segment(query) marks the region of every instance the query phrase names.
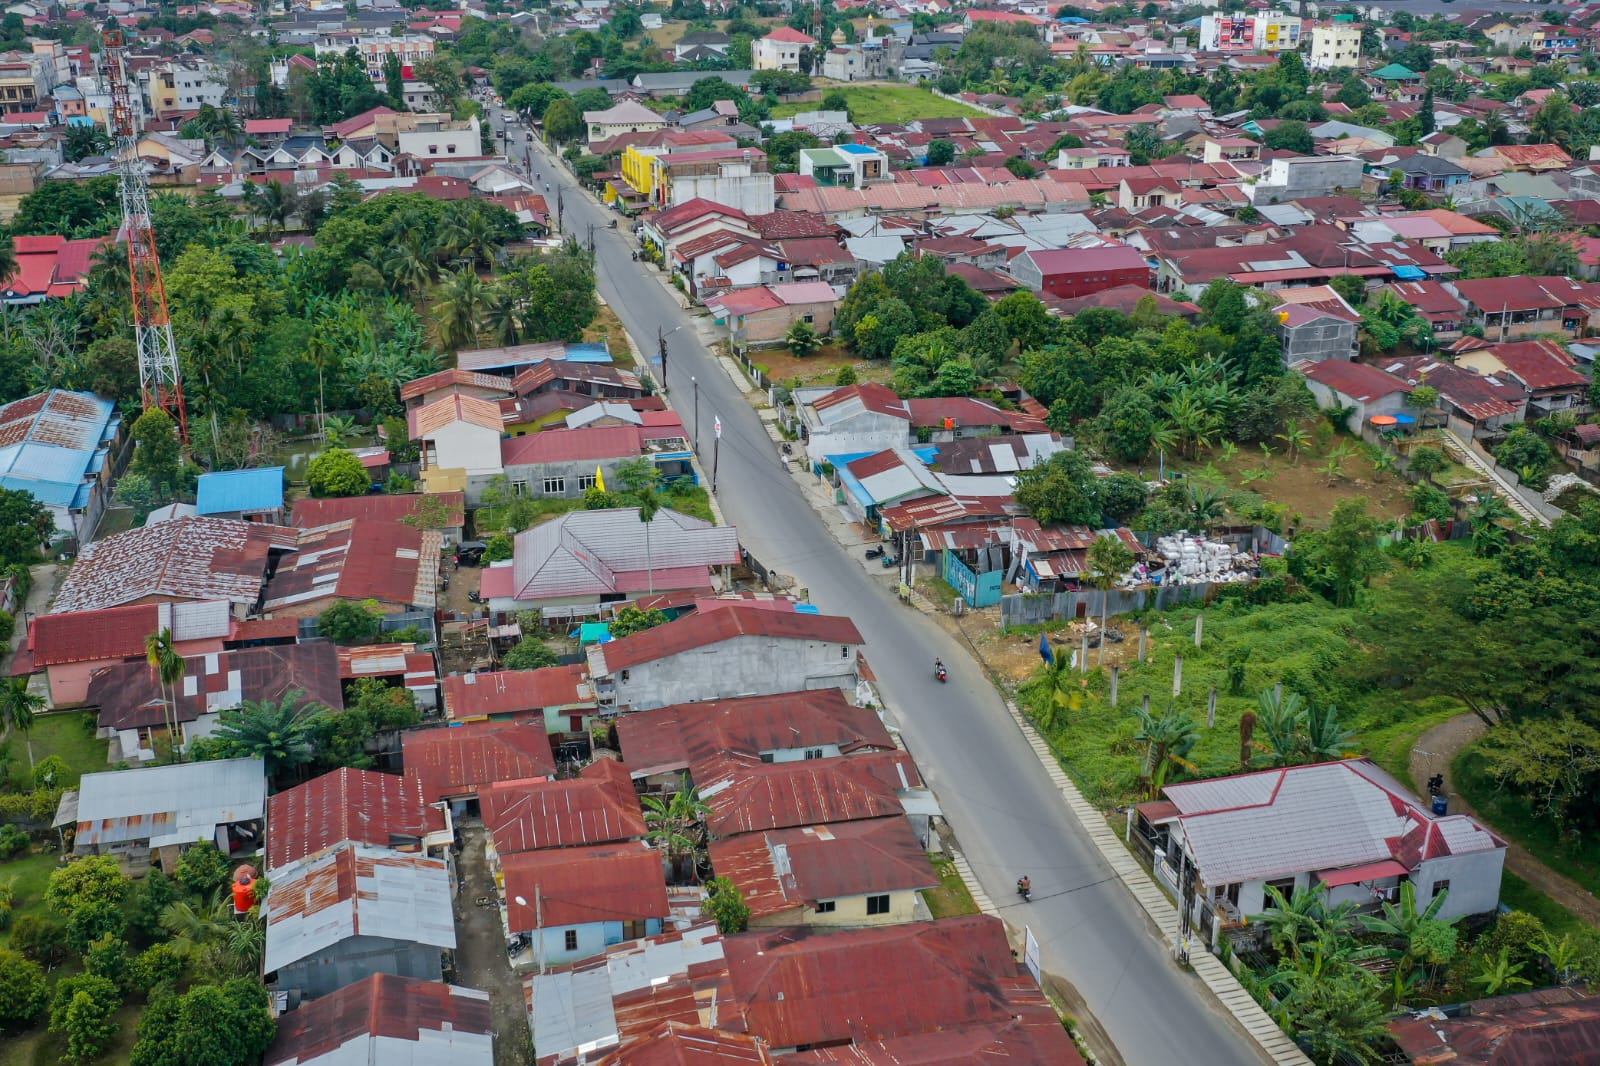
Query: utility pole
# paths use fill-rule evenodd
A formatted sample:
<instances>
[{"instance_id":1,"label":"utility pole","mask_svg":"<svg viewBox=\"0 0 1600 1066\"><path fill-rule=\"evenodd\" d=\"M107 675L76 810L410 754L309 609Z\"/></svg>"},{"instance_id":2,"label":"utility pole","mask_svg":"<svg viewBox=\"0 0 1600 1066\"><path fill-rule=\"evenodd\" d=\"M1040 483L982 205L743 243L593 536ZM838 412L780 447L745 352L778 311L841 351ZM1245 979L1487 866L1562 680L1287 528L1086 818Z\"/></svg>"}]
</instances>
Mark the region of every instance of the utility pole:
<instances>
[{"instance_id":1,"label":"utility pole","mask_svg":"<svg viewBox=\"0 0 1600 1066\"><path fill-rule=\"evenodd\" d=\"M594 223L588 224L588 250L592 256L595 250L594 233Z\"/></svg>"},{"instance_id":2,"label":"utility pole","mask_svg":"<svg viewBox=\"0 0 1600 1066\"><path fill-rule=\"evenodd\" d=\"M691 375L691 382L693 390L693 450L698 457L698 386L697 379Z\"/></svg>"},{"instance_id":3,"label":"utility pole","mask_svg":"<svg viewBox=\"0 0 1600 1066\"><path fill-rule=\"evenodd\" d=\"M667 364L668 354L664 331L664 327L658 325L658 352L661 364L662 376L661 389L664 393L668 390L667 379Z\"/></svg>"},{"instance_id":4,"label":"utility pole","mask_svg":"<svg viewBox=\"0 0 1600 1066\"><path fill-rule=\"evenodd\" d=\"M714 446L712 480L711 492L714 497L717 491L717 473L720 450L720 440L722 433L722 424L719 416L714 416Z\"/></svg>"},{"instance_id":5,"label":"utility pole","mask_svg":"<svg viewBox=\"0 0 1600 1066\"><path fill-rule=\"evenodd\" d=\"M562 218L564 203L564 186L558 186L558 193L556 213L556 228L559 232L562 227Z\"/></svg>"}]
</instances>

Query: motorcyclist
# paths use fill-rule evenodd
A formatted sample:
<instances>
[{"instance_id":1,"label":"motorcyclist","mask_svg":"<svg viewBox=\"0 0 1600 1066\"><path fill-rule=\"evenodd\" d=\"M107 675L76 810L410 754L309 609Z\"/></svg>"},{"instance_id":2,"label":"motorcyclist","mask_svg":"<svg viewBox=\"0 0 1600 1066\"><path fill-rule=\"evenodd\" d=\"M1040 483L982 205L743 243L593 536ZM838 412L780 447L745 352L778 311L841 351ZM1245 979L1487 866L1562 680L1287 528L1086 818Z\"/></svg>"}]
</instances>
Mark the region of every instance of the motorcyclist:
<instances>
[{"instance_id":1,"label":"motorcyclist","mask_svg":"<svg viewBox=\"0 0 1600 1066\"><path fill-rule=\"evenodd\" d=\"M935 670L936 676L944 676L946 673L946 668L941 659L936 657L935 662Z\"/></svg>"},{"instance_id":2,"label":"motorcyclist","mask_svg":"<svg viewBox=\"0 0 1600 1066\"><path fill-rule=\"evenodd\" d=\"M1017 889L1019 894L1026 900L1031 894L1031 880L1026 874L1017 880Z\"/></svg>"}]
</instances>

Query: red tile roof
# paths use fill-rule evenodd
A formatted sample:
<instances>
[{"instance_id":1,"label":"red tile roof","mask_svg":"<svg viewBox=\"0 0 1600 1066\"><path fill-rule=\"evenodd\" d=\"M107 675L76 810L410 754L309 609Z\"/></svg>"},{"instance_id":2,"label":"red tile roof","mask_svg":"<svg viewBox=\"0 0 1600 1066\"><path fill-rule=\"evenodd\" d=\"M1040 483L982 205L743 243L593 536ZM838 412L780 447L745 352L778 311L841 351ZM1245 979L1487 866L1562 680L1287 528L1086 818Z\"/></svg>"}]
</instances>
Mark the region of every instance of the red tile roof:
<instances>
[{"instance_id":1,"label":"red tile roof","mask_svg":"<svg viewBox=\"0 0 1600 1066\"><path fill-rule=\"evenodd\" d=\"M483 1036L486 1049L494 1032L488 993L426 980L379 973L370 976L307 1003L279 1017L275 1037L263 1061L264 1066L298 1066L336 1055L344 1046L378 1037L435 1045L450 1040L454 1034ZM355 1061L380 1061L375 1048L354 1054ZM454 1060L466 1066L478 1061L458 1047Z\"/></svg>"},{"instance_id":2,"label":"red tile roof","mask_svg":"<svg viewBox=\"0 0 1600 1066\"><path fill-rule=\"evenodd\" d=\"M445 677L442 685L446 717L459 719L586 706L594 706L595 698L583 665L577 664L529 670L510 670Z\"/></svg>"},{"instance_id":3,"label":"red tile roof","mask_svg":"<svg viewBox=\"0 0 1600 1066\"><path fill-rule=\"evenodd\" d=\"M893 750L895 744L873 709L851 705L837 688L674 705L620 716L615 724L626 767L639 776L686 769L692 758L706 758L722 751L755 757L762 752L833 746L847 754L870 749Z\"/></svg>"},{"instance_id":4,"label":"red tile roof","mask_svg":"<svg viewBox=\"0 0 1600 1066\"><path fill-rule=\"evenodd\" d=\"M417 779L367 770L340 768L269 798L267 825L267 867L268 871L348 839L403 850L416 850L426 832L445 828L441 811L425 806Z\"/></svg>"},{"instance_id":5,"label":"red tile roof","mask_svg":"<svg viewBox=\"0 0 1600 1066\"><path fill-rule=\"evenodd\" d=\"M418 779L425 802L476 795L480 787L502 780L519 780L554 776L555 765L549 739L542 720L468 723L441 728L415 729L403 733L403 762L406 774Z\"/></svg>"},{"instance_id":6,"label":"red tile roof","mask_svg":"<svg viewBox=\"0 0 1600 1066\"><path fill-rule=\"evenodd\" d=\"M1004 1055L1008 1061L1078 1066L1083 1063L1045 996L1013 955L1001 921L988 916L973 916L835 933L804 927L745 934L722 941L734 989L733 1003L743 1009L746 1029L776 1047L852 1043L858 1046L913 1036L938 1034L933 1046L943 1045L949 1032L977 1028L1025 1029L1034 1054Z\"/></svg>"},{"instance_id":7,"label":"red tile roof","mask_svg":"<svg viewBox=\"0 0 1600 1066\"><path fill-rule=\"evenodd\" d=\"M784 26L776 29L762 39L785 43L792 43L806 45L813 45L817 43L816 39L790 27Z\"/></svg>"},{"instance_id":8,"label":"red tile roof","mask_svg":"<svg viewBox=\"0 0 1600 1066\"><path fill-rule=\"evenodd\" d=\"M508 925L512 933L602 922L632 921L669 916L662 853L638 841L617 844L520 852L501 856Z\"/></svg>"},{"instance_id":9,"label":"red tile roof","mask_svg":"<svg viewBox=\"0 0 1600 1066\"><path fill-rule=\"evenodd\" d=\"M710 844L710 857L717 876L730 878L741 890L753 916L759 918L797 911L821 901L871 894L920 890L938 886L939 881L928 861L925 846L918 841L904 815L747 834Z\"/></svg>"},{"instance_id":10,"label":"red tile roof","mask_svg":"<svg viewBox=\"0 0 1600 1066\"><path fill-rule=\"evenodd\" d=\"M606 674L743 636L752 636L778 640L797 640L860 646L864 640L852 621L846 617L765 611L739 606L732 606L706 615L693 614L653 628L591 649L591 662L598 651Z\"/></svg>"},{"instance_id":11,"label":"red tile roof","mask_svg":"<svg viewBox=\"0 0 1600 1066\"><path fill-rule=\"evenodd\" d=\"M495 849L501 856L517 852L618 842L644 838L647 829L640 802L627 770L617 761L601 758L583 769L578 777L559 781L499 782L479 792L483 821L493 840Z\"/></svg>"}]
</instances>

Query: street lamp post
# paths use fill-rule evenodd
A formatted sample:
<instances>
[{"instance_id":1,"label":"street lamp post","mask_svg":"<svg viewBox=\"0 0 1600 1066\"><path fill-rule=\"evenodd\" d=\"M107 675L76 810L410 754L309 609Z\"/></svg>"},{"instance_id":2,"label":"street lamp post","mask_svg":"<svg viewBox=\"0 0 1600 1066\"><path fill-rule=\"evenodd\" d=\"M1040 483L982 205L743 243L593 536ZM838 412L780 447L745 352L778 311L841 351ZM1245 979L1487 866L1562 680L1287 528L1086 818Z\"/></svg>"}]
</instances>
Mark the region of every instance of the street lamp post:
<instances>
[{"instance_id":1,"label":"street lamp post","mask_svg":"<svg viewBox=\"0 0 1600 1066\"><path fill-rule=\"evenodd\" d=\"M698 457L698 386L697 379L691 375L691 383L693 390L693 450Z\"/></svg>"},{"instance_id":2,"label":"street lamp post","mask_svg":"<svg viewBox=\"0 0 1600 1066\"><path fill-rule=\"evenodd\" d=\"M667 369L668 351L665 339L685 327L681 325L670 331L664 331L662 327L658 325L658 352L662 371L660 384L663 392L669 391L667 380Z\"/></svg>"}]
</instances>

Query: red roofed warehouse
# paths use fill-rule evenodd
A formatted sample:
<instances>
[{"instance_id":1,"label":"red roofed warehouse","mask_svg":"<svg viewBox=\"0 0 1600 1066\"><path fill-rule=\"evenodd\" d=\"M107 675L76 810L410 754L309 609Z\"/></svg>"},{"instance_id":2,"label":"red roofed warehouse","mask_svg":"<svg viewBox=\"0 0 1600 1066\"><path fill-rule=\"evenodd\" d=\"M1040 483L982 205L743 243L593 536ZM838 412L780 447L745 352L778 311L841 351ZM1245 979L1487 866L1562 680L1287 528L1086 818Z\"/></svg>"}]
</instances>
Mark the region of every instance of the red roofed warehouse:
<instances>
[{"instance_id":1,"label":"red roofed warehouse","mask_svg":"<svg viewBox=\"0 0 1600 1066\"><path fill-rule=\"evenodd\" d=\"M1009 265L1009 272L1028 289L1062 298L1074 298L1125 285L1136 285L1148 289L1152 286L1153 273L1141 254L1134 249L1121 244L1090 248L1070 248L1028 251L1016 257Z\"/></svg>"},{"instance_id":2,"label":"red roofed warehouse","mask_svg":"<svg viewBox=\"0 0 1600 1066\"><path fill-rule=\"evenodd\" d=\"M602 707L620 711L645 710L683 702L834 687L853 692L857 681L857 657L864 640L849 618L732 605L707 613L695 613L640 633L588 648L589 671Z\"/></svg>"}]
</instances>

